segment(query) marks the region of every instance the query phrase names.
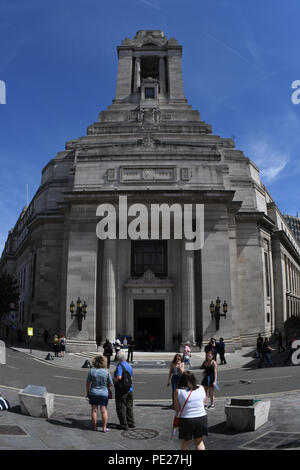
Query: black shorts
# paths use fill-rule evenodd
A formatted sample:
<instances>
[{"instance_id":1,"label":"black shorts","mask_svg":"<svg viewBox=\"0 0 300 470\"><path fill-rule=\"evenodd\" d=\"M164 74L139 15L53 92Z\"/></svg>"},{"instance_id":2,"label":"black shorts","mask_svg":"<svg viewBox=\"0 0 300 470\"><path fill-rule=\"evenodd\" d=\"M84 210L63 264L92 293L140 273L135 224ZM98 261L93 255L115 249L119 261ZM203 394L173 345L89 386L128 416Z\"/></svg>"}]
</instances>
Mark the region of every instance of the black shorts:
<instances>
[{"instance_id":1,"label":"black shorts","mask_svg":"<svg viewBox=\"0 0 300 470\"><path fill-rule=\"evenodd\" d=\"M179 439L189 441L193 439L196 439L208 434L208 428L207 415L202 416L194 418L180 418L179 423Z\"/></svg>"}]
</instances>

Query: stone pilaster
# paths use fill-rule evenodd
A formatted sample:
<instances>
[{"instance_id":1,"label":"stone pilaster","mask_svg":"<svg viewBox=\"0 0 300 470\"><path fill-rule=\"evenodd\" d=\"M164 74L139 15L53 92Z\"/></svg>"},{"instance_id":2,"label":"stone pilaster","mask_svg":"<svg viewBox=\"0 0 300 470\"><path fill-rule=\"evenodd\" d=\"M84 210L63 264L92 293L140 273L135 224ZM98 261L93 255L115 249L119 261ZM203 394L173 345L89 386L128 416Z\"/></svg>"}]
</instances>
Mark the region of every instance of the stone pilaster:
<instances>
[{"instance_id":1,"label":"stone pilaster","mask_svg":"<svg viewBox=\"0 0 300 470\"><path fill-rule=\"evenodd\" d=\"M128 98L131 93L132 68L132 51L128 50L119 51L119 57L118 70L116 91L115 102L124 100Z\"/></svg>"},{"instance_id":2,"label":"stone pilaster","mask_svg":"<svg viewBox=\"0 0 300 470\"><path fill-rule=\"evenodd\" d=\"M163 95L166 93L166 76L165 61L164 57L160 57L159 62L159 74L160 90L160 94Z\"/></svg>"},{"instance_id":3,"label":"stone pilaster","mask_svg":"<svg viewBox=\"0 0 300 470\"><path fill-rule=\"evenodd\" d=\"M185 250L185 243L183 240L181 251L182 273L182 278L181 282L182 288L182 306L181 311L182 333L182 343L188 341L194 344L195 340L195 289L194 266L194 250Z\"/></svg>"},{"instance_id":4,"label":"stone pilaster","mask_svg":"<svg viewBox=\"0 0 300 470\"><path fill-rule=\"evenodd\" d=\"M141 71L140 58L137 57L135 60L134 80L134 92L136 93L138 92L141 85Z\"/></svg>"},{"instance_id":5,"label":"stone pilaster","mask_svg":"<svg viewBox=\"0 0 300 470\"><path fill-rule=\"evenodd\" d=\"M102 340L109 339L112 343L116 338L116 281L117 283L116 274L116 267L117 245L116 240L107 239L104 243L103 264L102 289L103 289L102 300Z\"/></svg>"}]
</instances>

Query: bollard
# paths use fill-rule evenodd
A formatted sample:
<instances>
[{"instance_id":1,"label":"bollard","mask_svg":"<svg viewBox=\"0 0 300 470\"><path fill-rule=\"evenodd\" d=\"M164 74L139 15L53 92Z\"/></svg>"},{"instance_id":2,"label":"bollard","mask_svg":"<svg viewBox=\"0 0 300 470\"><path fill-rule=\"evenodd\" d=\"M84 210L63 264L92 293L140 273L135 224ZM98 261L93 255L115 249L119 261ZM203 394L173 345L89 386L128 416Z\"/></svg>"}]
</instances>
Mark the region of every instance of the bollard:
<instances>
[{"instance_id":1,"label":"bollard","mask_svg":"<svg viewBox=\"0 0 300 470\"><path fill-rule=\"evenodd\" d=\"M92 368L92 366L89 360L86 360L82 367L83 368Z\"/></svg>"},{"instance_id":2,"label":"bollard","mask_svg":"<svg viewBox=\"0 0 300 470\"><path fill-rule=\"evenodd\" d=\"M48 353L45 359L46 360L54 360L53 356L49 353Z\"/></svg>"}]
</instances>

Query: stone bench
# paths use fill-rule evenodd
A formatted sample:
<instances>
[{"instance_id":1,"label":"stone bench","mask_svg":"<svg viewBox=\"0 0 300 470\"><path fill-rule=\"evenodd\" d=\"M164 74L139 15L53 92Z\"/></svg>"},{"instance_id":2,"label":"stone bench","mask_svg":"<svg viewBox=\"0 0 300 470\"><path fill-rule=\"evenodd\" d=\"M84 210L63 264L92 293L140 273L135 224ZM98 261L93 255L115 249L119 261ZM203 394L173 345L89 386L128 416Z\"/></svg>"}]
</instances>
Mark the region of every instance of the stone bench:
<instances>
[{"instance_id":1,"label":"stone bench","mask_svg":"<svg viewBox=\"0 0 300 470\"><path fill-rule=\"evenodd\" d=\"M233 429L241 432L254 431L267 422L268 420L269 413L271 401L269 400L240 399L231 399L231 403L225 406L226 425L228 429Z\"/></svg>"},{"instance_id":2,"label":"stone bench","mask_svg":"<svg viewBox=\"0 0 300 470\"><path fill-rule=\"evenodd\" d=\"M48 392L44 386L39 386L29 385L21 391L20 391L18 395L21 408L21 414L30 416L35 417L40 417L49 418L53 414L54 410L54 394Z\"/></svg>"}]
</instances>

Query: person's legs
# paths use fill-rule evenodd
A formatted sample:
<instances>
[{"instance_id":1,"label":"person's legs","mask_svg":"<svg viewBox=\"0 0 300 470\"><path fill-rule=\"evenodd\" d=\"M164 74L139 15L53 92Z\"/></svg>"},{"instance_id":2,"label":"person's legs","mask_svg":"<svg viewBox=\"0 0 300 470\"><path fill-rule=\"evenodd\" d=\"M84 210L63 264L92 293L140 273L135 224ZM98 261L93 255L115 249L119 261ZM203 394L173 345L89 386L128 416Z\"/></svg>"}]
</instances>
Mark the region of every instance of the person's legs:
<instances>
[{"instance_id":1,"label":"person's legs","mask_svg":"<svg viewBox=\"0 0 300 470\"><path fill-rule=\"evenodd\" d=\"M119 419L120 425L125 427L127 428L126 409L126 395L120 395L116 394L115 398L116 406L116 411Z\"/></svg>"},{"instance_id":2,"label":"person's legs","mask_svg":"<svg viewBox=\"0 0 300 470\"><path fill-rule=\"evenodd\" d=\"M271 367L273 365L271 359L269 352L267 355L266 353L266 357L269 364Z\"/></svg>"},{"instance_id":3,"label":"person's legs","mask_svg":"<svg viewBox=\"0 0 300 470\"><path fill-rule=\"evenodd\" d=\"M182 439L182 450L190 450L190 441L187 441Z\"/></svg>"},{"instance_id":4,"label":"person's legs","mask_svg":"<svg viewBox=\"0 0 300 470\"><path fill-rule=\"evenodd\" d=\"M96 405L92 405L91 408L91 417L92 421L93 429L97 429L97 425L98 411L98 406Z\"/></svg>"},{"instance_id":5,"label":"person's legs","mask_svg":"<svg viewBox=\"0 0 300 470\"><path fill-rule=\"evenodd\" d=\"M107 410L106 406L102 406L100 407L102 418L102 422L103 430L105 431L107 428L108 417Z\"/></svg>"},{"instance_id":6,"label":"person's legs","mask_svg":"<svg viewBox=\"0 0 300 470\"><path fill-rule=\"evenodd\" d=\"M210 404L213 405L214 405L214 387L209 387L209 388Z\"/></svg>"},{"instance_id":7,"label":"person's legs","mask_svg":"<svg viewBox=\"0 0 300 470\"><path fill-rule=\"evenodd\" d=\"M205 446L203 441L201 436L201 438L194 439L194 443L195 443L196 450L205 450Z\"/></svg>"},{"instance_id":8,"label":"person's legs","mask_svg":"<svg viewBox=\"0 0 300 470\"><path fill-rule=\"evenodd\" d=\"M129 427L134 427L135 425L134 421L133 408L133 392L128 392L126 399L126 415L127 423Z\"/></svg>"}]
</instances>

